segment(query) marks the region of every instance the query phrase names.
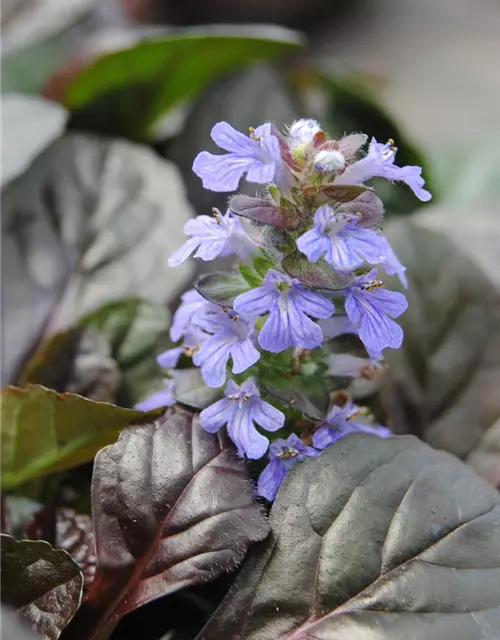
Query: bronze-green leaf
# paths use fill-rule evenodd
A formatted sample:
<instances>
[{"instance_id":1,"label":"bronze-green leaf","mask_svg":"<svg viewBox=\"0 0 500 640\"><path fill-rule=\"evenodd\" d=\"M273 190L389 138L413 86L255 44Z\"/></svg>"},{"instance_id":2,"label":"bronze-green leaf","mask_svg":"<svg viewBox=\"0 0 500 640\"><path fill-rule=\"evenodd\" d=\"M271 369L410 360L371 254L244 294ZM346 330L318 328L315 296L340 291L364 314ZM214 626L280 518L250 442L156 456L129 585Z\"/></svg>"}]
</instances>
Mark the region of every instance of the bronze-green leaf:
<instances>
[{"instance_id":1,"label":"bronze-green leaf","mask_svg":"<svg viewBox=\"0 0 500 640\"><path fill-rule=\"evenodd\" d=\"M79 465L92 460L99 449L114 442L123 428L131 424L141 424L162 415L162 410L146 413L118 407L107 403L91 401L79 395L67 393L60 394L39 385L30 385L26 388L7 387L2 393L1 401L1 479L3 489L7 489L33 478Z\"/></svg>"},{"instance_id":2,"label":"bronze-green leaf","mask_svg":"<svg viewBox=\"0 0 500 640\"><path fill-rule=\"evenodd\" d=\"M16 540L9 536L1 535L1 568L2 586L1 595L2 603L14 608L18 615L46 640L57 640L61 632L74 615L80 604L83 586L83 576L77 564L66 551L53 549L49 543L42 541Z\"/></svg>"}]
</instances>

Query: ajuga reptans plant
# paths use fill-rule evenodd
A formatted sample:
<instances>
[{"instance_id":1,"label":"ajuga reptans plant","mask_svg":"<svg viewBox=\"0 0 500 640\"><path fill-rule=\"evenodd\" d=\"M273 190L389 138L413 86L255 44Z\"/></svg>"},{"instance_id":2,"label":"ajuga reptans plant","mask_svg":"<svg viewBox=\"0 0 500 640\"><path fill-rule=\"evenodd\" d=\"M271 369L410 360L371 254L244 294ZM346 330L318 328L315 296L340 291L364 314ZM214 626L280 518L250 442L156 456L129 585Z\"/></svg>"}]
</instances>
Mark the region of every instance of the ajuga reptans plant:
<instances>
[{"instance_id":1,"label":"ajuga reptans plant","mask_svg":"<svg viewBox=\"0 0 500 640\"><path fill-rule=\"evenodd\" d=\"M374 176L404 182L423 202L430 199L418 166L397 166L395 142L380 143L362 134L347 135L339 140L330 140L315 120L297 120L284 134L268 123L242 134L225 122L216 123L210 134L217 145L228 153L216 155L203 151L194 160L193 169L208 190L223 192L237 191L241 177L261 187L257 196L235 195L229 200L228 211L199 216L184 225L188 240L168 260L172 268L191 256L207 261L223 256L234 256L234 271L202 275L195 288L184 293L169 333L178 346L158 356L158 363L166 369L165 389L138 405L144 410L175 403L176 382L189 358L200 369L204 384L220 393L200 414L201 426L211 434L225 428L240 456L263 462L257 488L260 495L272 501L288 469L307 457L311 457L355 430L390 437L390 430L375 423L368 409L355 404L345 393L336 393L349 378L373 378L383 367L383 350L400 348L404 334L396 320L408 307L404 294L386 289L376 269L397 275L406 288L405 270L381 230L383 204L368 183ZM342 352L331 341L345 334L355 334L364 346L365 356ZM318 388L326 390L328 404L320 408L308 396L318 396Z\"/></svg>"}]
</instances>

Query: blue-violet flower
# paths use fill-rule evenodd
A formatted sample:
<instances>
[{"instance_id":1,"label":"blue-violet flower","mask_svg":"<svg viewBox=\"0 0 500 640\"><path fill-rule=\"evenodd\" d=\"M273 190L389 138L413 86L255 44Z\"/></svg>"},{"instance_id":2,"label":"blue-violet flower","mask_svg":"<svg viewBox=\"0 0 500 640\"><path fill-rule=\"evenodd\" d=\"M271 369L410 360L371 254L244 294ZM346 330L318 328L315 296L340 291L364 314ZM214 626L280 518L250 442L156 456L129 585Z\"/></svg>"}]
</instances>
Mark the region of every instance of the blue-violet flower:
<instances>
[{"instance_id":1,"label":"blue-violet flower","mask_svg":"<svg viewBox=\"0 0 500 640\"><path fill-rule=\"evenodd\" d=\"M198 326L210 335L203 343L200 349L193 357L194 364L200 366L203 377L208 386L216 388L221 386L226 381L226 367L230 356L233 362L232 372L238 374L243 372L257 362L260 357L260 353L254 345L253 340L255 319L242 317L231 311L225 312L219 306L219 312L208 314L199 319Z\"/></svg>"},{"instance_id":2,"label":"blue-violet flower","mask_svg":"<svg viewBox=\"0 0 500 640\"><path fill-rule=\"evenodd\" d=\"M417 197L423 201L428 201L433 196L424 188L425 180L421 177L422 169L417 166L410 166L398 167L394 163L397 150L393 141L389 140L386 144L378 143L375 138L372 138L367 155L346 168L344 172L335 178L335 184L360 184L373 177L382 177L390 180L403 181L412 189Z\"/></svg>"},{"instance_id":3,"label":"blue-violet flower","mask_svg":"<svg viewBox=\"0 0 500 640\"><path fill-rule=\"evenodd\" d=\"M257 431L255 424L268 431L276 431L283 427L285 419L284 414L274 407L261 399L259 391L254 381L250 378L239 387L232 379L228 382L224 393L226 397L203 410L200 415L201 426L210 433L215 433L222 427L227 424L227 433L236 446L240 456L246 456L251 459L260 459L268 449L269 440Z\"/></svg>"},{"instance_id":4,"label":"blue-violet flower","mask_svg":"<svg viewBox=\"0 0 500 640\"><path fill-rule=\"evenodd\" d=\"M313 448L305 445L296 434L292 434L285 440L283 439L277 440L270 445L269 450L269 463L262 472L258 481L258 494L270 501L274 500L278 490L287 472L298 462L303 460L307 457L315 457L320 453Z\"/></svg>"},{"instance_id":5,"label":"blue-violet flower","mask_svg":"<svg viewBox=\"0 0 500 640\"><path fill-rule=\"evenodd\" d=\"M248 315L261 315L270 313L259 335L259 345L268 352L278 353L292 346L311 349L318 347L323 343L323 334L320 327L308 317L327 319L334 313L334 306L332 302L323 296L306 288L299 281L270 268L263 281L262 286L237 296L233 306L236 312Z\"/></svg>"},{"instance_id":6,"label":"blue-violet flower","mask_svg":"<svg viewBox=\"0 0 500 640\"><path fill-rule=\"evenodd\" d=\"M240 218L229 211L224 215L215 209L213 217L202 215L187 221L184 227L184 232L191 237L169 258L168 263L172 268L184 262L194 251L194 257L209 262L217 257L234 254L246 261L252 256L256 248L254 241L249 237L245 231Z\"/></svg>"},{"instance_id":7,"label":"blue-violet flower","mask_svg":"<svg viewBox=\"0 0 500 640\"><path fill-rule=\"evenodd\" d=\"M374 426L366 425L359 421L360 417L360 407L350 402L342 407L335 405L331 409L322 426L313 434L313 445L318 449L324 449L349 433L358 432L362 432L376 435L383 438L387 438L391 436L391 432L388 428L378 425Z\"/></svg>"},{"instance_id":8,"label":"blue-violet flower","mask_svg":"<svg viewBox=\"0 0 500 640\"><path fill-rule=\"evenodd\" d=\"M347 289L347 295L345 303L345 309L349 318L358 328L360 338L369 352L381 353L386 346L395 349L401 346L403 338L403 329L390 318L399 317L406 309L408 304L405 296L401 293L384 289L382 282L376 280L377 270L373 269L368 273L357 277Z\"/></svg>"},{"instance_id":9,"label":"blue-violet flower","mask_svg":"<svg viewBox=\"0 0 500 640\"><path fill-rule=\"evenodd\" d=\"M212 128L211 137L219 147L229 152L224 155L214 155L206 151L200 152L193 162L193 170L202 180L204 187L213 191L222 192L230 192L237 189L241 178L246 172L248 181L259 184L263 184L274 181L277 168L281 161L278 139L271 132L271 124L267 123L252 130L249 137L235 130L228 122L219 122Z\"/></svg>"}]
</instances>

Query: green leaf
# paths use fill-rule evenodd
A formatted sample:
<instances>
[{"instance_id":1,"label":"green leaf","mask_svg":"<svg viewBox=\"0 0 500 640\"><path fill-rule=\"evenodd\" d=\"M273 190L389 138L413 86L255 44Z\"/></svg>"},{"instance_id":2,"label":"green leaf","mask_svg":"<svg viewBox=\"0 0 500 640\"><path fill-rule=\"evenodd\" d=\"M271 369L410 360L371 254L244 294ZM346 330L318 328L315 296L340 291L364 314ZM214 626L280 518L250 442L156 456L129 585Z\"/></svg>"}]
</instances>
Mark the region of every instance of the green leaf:
<instances>
[{"instance_id":1,"label":"green leaf","mask_svg":"<svg viewBox=\"0 0 500 640\"><path fill-rule=\"evenodd\" d=\"M285 257L282 261L282 266L289 275L299 280L304 284L310 287L319 289L335 291L346 288L352 281L355 276L335 272L325 261L319 261L316 263L311 263L303 254L296 252Z\"/></svg>"},{"instance_id":2,"label":"green leaf","mask_svg":"<svg viewBox=\"0 0 500 640\"><path fill-rule=\"evenodd\" d=\"M2 603L11 606L23 621L44 638L48 640L57 640L61 632L76 613L81 601L83 586L83 576L77 564L66 551L53 549L48 542L27 540L17 541L9 536L1 535L1 570L2 578L1 595Z\"/></svg>"},{"instance_id":3,"label":"green leaf","mask_svg":"<svg viewBox=\"0 0 500 640\"><path fill-rule=\"evenodd\" d=\"M146 413L118 407L107 403L95 402L74 394L60 394L41 386L31 385L24 389L8 386L1 394L1 437L2 443L1 460L2 464L1 475L3 489L9 489L30 479L76 466L92 460L99 449L115 441L118 435L127 425L144 423L161 416L161 410Z\"/></svg>"},{"instance_id":4,"label":"green leaf","mask_svg":"<svg viewBox=\"0 0 500 640\"><path fill-rule=\"evenodd\" d=\"M245 65L278 57L296 50L302 42L300 36L295 32L280 28L271 28L263 35L262 30L249 27L238 30L227 28L203 28L185 32L180 35L154 36L123 49L102 55L72 78L62 98L63 104L75 114L75 123L80 126L90 124L94 129L105 108L108 115L104 128L109 133L119 134L138 139L147 138L158 118L173 108L194 98L217 77Z\"/></svg>"},{"instance_id":5,"label":"green leaf","mask_svg":"<svg viewBox=\"0 0 500 640\"><path fill-rule=\"evenodd\" d=\"M301 461L288 474L279 491L269 519L273 530L266 541L251 551L224 601L196 639L215 640L226 638L253 640L400 640L405 637L414 640L494 640L500 625L500 495L453 456L436 451L413 437L382 439L364 434L350 434L322 452L318 458Z\"/></svg>"},{"instance_id":6,"label":"green leaf","mask_svg":"<svg viewBox=\"0 0 500 640\"><path fill-rule=\"evenodd\" d=\"M222 306L231 307L236 296L249 290L249 285L241 273L234 273L214 272L199 277L194 286L200 294L210 301Z\"/></svg>"},{"instance_id":7,"label":"green leaf","mask_svg":"<svg viewBox=\"0 0 500 640\"><path fill-rule=\"evenodd\" d=\"M252 268L244 264L239 266L239 270L241 274L245 280L251 288L259 287L262 283L262 278L255 273Z\"/></svg>"}]
</instances>

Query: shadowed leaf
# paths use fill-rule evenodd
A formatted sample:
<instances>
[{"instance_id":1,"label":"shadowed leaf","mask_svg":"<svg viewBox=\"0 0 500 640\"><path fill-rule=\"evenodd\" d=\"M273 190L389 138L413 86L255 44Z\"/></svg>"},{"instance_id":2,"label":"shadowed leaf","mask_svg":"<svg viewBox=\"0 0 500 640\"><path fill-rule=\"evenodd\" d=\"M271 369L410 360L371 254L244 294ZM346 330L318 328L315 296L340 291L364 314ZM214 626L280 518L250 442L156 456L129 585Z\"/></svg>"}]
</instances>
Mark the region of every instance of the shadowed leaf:
<instances>
[{"instance_id":1,"label":"shadowed leaf","mask_svg":"<svg viewBox=\"0 0 500 640\"><path fill-rule=\"evenodd\" d=\"M258 507L253 503L246 463L236 457L234 448L229 442L207 433L200 426L198 416L176 406L167 410L164 419L123 433L116 444L104 449L96 456L92 488L94 520L98 555L95 579L85 602L64 635L64 639L89 638L107 623L157 598L189 586L213 580L223 572L233 570L243 558L249 545L267 536L268 526Z\"/></svg>"},{"instance_id":2,"label":"shadowed leaf","mask_svg":"<svg viewBox=\"0 0 500 640\"><path fill-rule=\"evenodd\" d=\"M1 401L1 475L3 489L11 488L30 479L79 465L92 459L98 450L116 439L122 429L132 423L141 424L162 414L161 410L146 413L118 407L111 404L92 401L78 395L66 393L61 394L37 385L30 385L24 389L9 386L2 392Z\"/></svg>"},{"instance_id":3,"label":"shadowed leaf","mask_svg":"<svg viewBox=\"0 0 500 640\"><path fill-rule=\"evenodd\" d=\"M67 551L79 566L83 574L84 580L84 588L88 589L92 583L95 571L96 554L93 527L91 518L87 515L77 515L74 510L67 508L51 508L47 507L35 513L25 530L25 537L31 540L44 540L50 543L53 547Z\"/></svg>"},{"instance_id":4,"label":"shadowed leaf","mask_svg":"<svg viewBox=\"0 0 500 640\"><path fill-rule=\"evenodd\" d=\"M281 487L271 513L272 533L266 542L254 548L220 608L198 636L198 640L311 640L328 639L399 640L460 639L475 640L494 639L500 626L500 495L453 456L436 451L412 437L381 439L372 436L355 434L343 438L316 458L295 465Z\"/></svg>"},{"instance_id":5,"label":"shadowed leaf","mask_svg":"<svg viewBox=\"0 0 500 640\"><path fill-rule=\"evenodd\" d=\"M49 543L41 541L17 541L8 536L1 535L1 595L2 603L13 607L21 618L35 631L47 640L56 640L66 625L75 613L80 603L83 583L83 577L78 566L66 551L54 550Z\"/></svg>"},{"instance_id":6,"label":"shadowed leaf","mask_svg":"<svg viewBox=\"0 0 500 640\"><path fill-rule=\"evenodd\" d=\"M325 184L323 185L313 185L304 188L305 195L314 196L325 197L325 201L328 200L339 203L347 203L353 201L368 190L368 187L361 185L333 185Z\"/></svg>"},{"instance_id":7,"label":"shadowed leaf","mask_svg":"<svg viewBox=\"0 0 500 640\"><path fill-rule=\"evenodd\" d=\"M289 211L279 208L273 203L261 198L255 198L244 195L236 195L231 198L228 207L234 213L258 223L267 224L276 228L290 231L296 229L300 223L300 217L297 211Z\"/></svg>"},{"instance_id":8,"label":"shadowed leaf","mask_svg":"<svg viewBox=\"0 0 500 640\"><path fill-rule=\"evenodd\" d=\"M353 275L336 272L324 261L320 261L316 263L311 263L302 253L297 253L286 256L282 261L282 265L287 273L309 287L326 290L335 291L346 288L353 280Z\"/></svg>"},{"instance_id":9,"label":"shadowed leaf","mask_svg":"<svg viewBox=\"0 0 500 640\"><path fill-rule=\"evenodd\" d=\"M231 307L236 296L249 290L249 286L247 282L240 272L233 273L213 272L199 277L195 283L195 287L200 294L208 300L222 306Z\"/></svg>"},{"instance_id":10,"label":"shadowed leaf","mask_svg":"<svg viewBox=\"0 0 500 640\"><path fill-rule=\"evenodd\" d=\"M11 381L28 355L34 351L42 338L74 326L80 318L112 300L136 296L162 303L178 291L192 267L183 264L171 278L164 275L165 258L184 241L183 224L192 214L177 170L172 164L160 159L149 149L120 140L111 140L78 134L70 134L60 139L36 159L28 171L9 185L2 195L2 259L3 279L2 368L4 381Z\"/></svg>"},{"instance_id":11,"label":"shadowed leaf","mask_svg":"<svg viewBox=\"0 0 500 640\"><path fill-rule=\"evenodd\" d=\"M196 368L190 368L176 371L172 392L177 402L196 409L204 409L218 399L221 391L207 386L203 379L200 369Z\"/></svg>"}]
</instances>

